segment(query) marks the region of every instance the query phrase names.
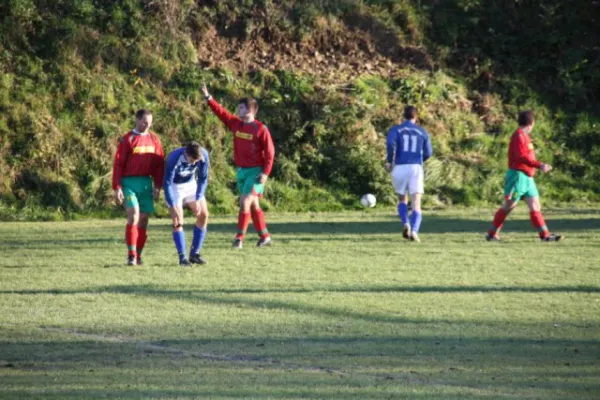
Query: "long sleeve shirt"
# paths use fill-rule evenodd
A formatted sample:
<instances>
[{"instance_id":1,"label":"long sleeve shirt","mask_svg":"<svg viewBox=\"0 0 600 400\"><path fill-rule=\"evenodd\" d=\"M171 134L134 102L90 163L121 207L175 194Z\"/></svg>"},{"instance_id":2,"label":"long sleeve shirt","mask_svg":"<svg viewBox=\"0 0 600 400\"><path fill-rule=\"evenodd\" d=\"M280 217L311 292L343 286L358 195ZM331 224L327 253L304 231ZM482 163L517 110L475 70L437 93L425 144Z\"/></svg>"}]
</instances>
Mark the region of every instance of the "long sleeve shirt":
<instances>
[{"instance_id":1,"label":"long sleeve shirt","mask_svg":"<svg viewBox=\"0 0 600 400\"><path fill-rule=\"evenodd\" d=\"M541 162L536 159L534 148L529 135L518 128L511 137L508 154L508 168L521 171L531 177L535 175L537 169L541 168Z\"/></svg>"},{"instance_id":2,"label":"long sleeve shirt","mask_svg":"<svg viewBox=\"0 0 600 400\"><path fill-rule=\"evenodd\" d=\"M227 127L233 133L234 139L234 161L237 166L242 168L261 167L264 174L270 175L273 165L275 151L271 135L267 127L258 120L248 123L246 123L238 117L230 113L215 100L211 98L208 102L209 106L214 113Z\"/></svg>"},{"instance_id":3,"label":"long sleeve shirt","mask_svg":"<svg viewBox=\"0 0 600 400\"><path fill-rule=\"evenodd\" d=\"M174 192L176 189L176 185L188 183L192 180L197 180L196 200L200 199L204 196L208 184L209 164L209 156L207 150L202 147L201 152L202 158L195 163L189 163L185 153L185 148L180 148L171 152L168 156L166 162L166 168L163 185L166 202L171 208L173 205Z\"/></svg>"},{"instance_id":4,"label":"long sleeve shirt","mask_svg":"<svg viewBox=\"0 0 600 400\"><path fill-rule=\"evenodd\" d=\"M114 160L113 169L112 186L114 190L121 188L121 178L132 176L149 176L153 178L154 188L161 188L164 174L164 151L160 139L155 133L151 132L144 134L137 133L134 129L123 136L118 145Z\"/></svg>"},{"instance_id":5,"label":"long sleeve shirt","mask_svg":"<svg viewBox=\"0 0 600 400\"><path fill-rule=\"evenodd\" d=\"M401 124L393 127L388 131L387 140L387 162L394 165L407 164L417 164L422 165L424 161L431 157L433 151L431 141L429 135L426 130L422 127L409 121L406 121Z\"/></svg>"}]
</instances>

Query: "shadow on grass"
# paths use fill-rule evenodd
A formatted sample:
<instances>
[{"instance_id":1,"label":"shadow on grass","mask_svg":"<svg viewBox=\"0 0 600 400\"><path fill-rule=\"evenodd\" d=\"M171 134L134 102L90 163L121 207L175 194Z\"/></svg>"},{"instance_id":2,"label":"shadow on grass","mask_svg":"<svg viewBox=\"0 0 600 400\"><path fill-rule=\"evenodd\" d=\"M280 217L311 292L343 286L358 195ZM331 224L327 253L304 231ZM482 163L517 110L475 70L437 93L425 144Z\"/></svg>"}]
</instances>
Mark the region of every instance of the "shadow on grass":
<instances>
[{"instance_id":1,"label":"shadow on grass","mask_svg":"<svg viewBox=\"0 0 600 400\"><path fill-rule=\"evenodd\" d=\"M439 336L415 335L404 337L381 336L377 337L346 336L314 337L309 336L200 339L184 339L168 338L154 342L140 342L132 338L102 336L95 340L43 341L32 342L2 341L3 359L0 368L14 372L4 376L0 395L28 397L41 391L45 398L155 398L275 398L346 399L395 398L402 393L407 398L440 399L447 398L482 399L535 398L559 399L571 394L573 399L593 398L597 390L596 371L589 368L596 365L600 356L599 341L552 339L540 340L505 337L497 338L483 338L471 336L444 336L442 331ZM390 398L389 390L396 394Z\"/></svg>"},{"instance_id":2,"label":"shadow on grass","mask_svg":"<svg viewBox=\"0 0 600 400\"><path fill-rule=\"evenodd\" d=\"M3 381L0 397L25 398L43 392L45 398L147 398L253 398L368 399L396 397L431 399L440 398L483 399L532 398L593 398L597 390L597 366L600 359L600 344L598 340L554 338L549 333L545 338L511 336L509 329L517 327L519 332L541 325L535 322L507 324L503 321L486 321L407 318L400 313L362 312L301 302L259 298L253 294L333 292L354 293L388 292L429 293L483 292L566 293L600 293L600 286L367 286L266 289L171 290L152 285L114 285L76 289L60 289L1 291L0 294L34 295L45 294L60 295L110 293L173 299L261 310L283 310L325 317L334 325L350 320L398 324L398 336L345 336L341 327L337 336L312 336L304 334L306 327L289 327L288 337L244 337L243 331L234 337L189 338L165 337L158 341L145 342L133 337L57 328L41 328L66 337L65 341L33 341L16 337L0 341L0 375ZM160 337L160 327L147 326L132 330ZM574 321L569 326L586 329L591 337L598 329L597 323L578 327ZM482 337L472 331L476 325L476 332L498 332L490 337Z\"/></svg>"},{"instance_id":3,"label":"shadow on grass","mask_svg":"<svg viewBox=\"0 0 600 400\"><path fill-rule=\"evenodd\" d=\"M368 221L344 221L326 222L322 221L282 222L270 222L268 226L269 230L274 236L281 235L297 235L291 239L282 239L287 242L296 241L325 240L324 236L331 235L362 235L397 234L402 231L402 227L397 217L391 215L384 220ZM86 238L84 231L81 238L68 238L54 237L51 232L39 239L3 239L0 243L0 248L30 247L47 244L52 244L65 247L76 247L84 245L95 245L119 242L123 237L123 227L101 227L102 231L114 234L108 237L92 238ZM478 233L483 235L491 225L491 215L489 220L476 220L425 214L421 229L421 233L441 234L446 233ZM579 219L547 219L548 225L552 231L560 232L597 230L600 225L600 216L595 218ZM508 219L502 232L528 232L535 233L528 219ZM209 223L208 232L221 233L234 235L236 231L235 221L233 217L231 223ZM151 221L149 232L163 231L166 238L170 236L172 228L169 224L153 225ZM379 239L361 237L360 240L375 241ZM254 229L249 227L249 236L255 236ZM191 225L189 220L186 226L189 234ZM333 237L326 240L338 240Z\"/></svg>"},{"instance_id":4,"label":"shadow on grass","mask_svg":"<svg viewBox=\"0 0 600 400\"><path fill-rule=\"evenodd\" d=\"M304 289L275 289L271 290L251 289L196 290L192 288L185 290L173 290L157 287L153 285L120 285L79 289L18 290L12 291L0 291L0 294L37 295L41 294L62 295L104 293L125 294L154 297L161 299L170 298L198 303L222 305L239 306L261 310L269 309L276 310L288 310L294 312L311 314L320 316L380 323L413 324L425 325L434 323L441 324L454 324L455 320L439 319L408 318L400 313L386 314L375 312L359 312L341 308L335 308L295 301L288 301L259 298L250 295L257 294L330 292L351 293L467 293L513 292L534 293L554 293L558 292L573 293L600 293L600 288L595 286L576 286L524 287L514 286L510 287L460 286L449 287L445 286L387 286L327 287ZM489 323L499 330L503 327L503 322ZM600 328L593 324L587 324L585 328Z\"/></svg>"},{"instance_id":5,"label":"shadow on grass","mask_svg":"<svg viewBox=\"0 0 600 400\"><path fill-rule=\"evenodd\" d=\"M402 231L402 226L398 218L394 216L388 216L385 221L345 221L325 222L321 221L283 222L269 222L267 217L269 231L273 234L316 234L320 235L339 234L394 234ZM492 216L487 220L479 220L455 218L424 214L420 233L432 233L436 234L451 233L462 233L471 232L484 234L491 226ZM546 222L550 229L557 232L568 231L597 230L600 225L600 217L585 219L570 219L566 220L547 218ZM529 220L517 219L511 220L509 217L503 229L504 232L535 232ZM230 233L234 235L236 231L235 221L232 217L232 223L209 223L208 232ZM167 225L160 225L153 228L171 232L171 227ZM248 231L255 232L251 226Z\"/></svg>"},{"instance_id":6,"label":"shadow on grass","mask_svg":"<svg viewBox=\"0 0 600 400\"><path fill-rule=\"evenodd\" d=\"M102 286L79 289L34 289L0 290L0 294L34 295L43 294L62 295L108 293L154 295L159 296L170 295L187 296L193 294L247 294L295 293L335 292L346 293L372 293L391 292L414 293L480 293L503 292L544 293L600 293L600 286L587 285L567 286L444 286L412 286L390 285L362 286L358 285L349 287L327 286L315 286L308 288L276 288L272 289L254 288L216 289L210 290L189 288L180 290L173 290L163 289L154 285L120 285L116 286Z\"/></svg>"}]
</instances>

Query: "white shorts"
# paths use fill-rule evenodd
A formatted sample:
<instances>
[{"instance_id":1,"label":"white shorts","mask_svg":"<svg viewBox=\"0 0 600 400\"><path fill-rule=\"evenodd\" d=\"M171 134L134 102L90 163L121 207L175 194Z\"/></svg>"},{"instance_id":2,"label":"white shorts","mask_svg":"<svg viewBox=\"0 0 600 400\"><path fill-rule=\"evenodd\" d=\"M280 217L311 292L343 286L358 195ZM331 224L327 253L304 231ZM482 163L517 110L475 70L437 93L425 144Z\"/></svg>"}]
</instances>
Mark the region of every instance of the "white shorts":
<instances>
[{"instance_id":1,"label":"white shorts","mask_svg":"<svg viewBox=\"0 0 600 400\"><path fill-rule=\"evenodd\" d=\"M172 189L173 197L172 199L173 207L181 207L185 204L196 201L197 180L193 179L188 182L180 184L171 184L170 188Z\"/></svg>"},{"instance_id":2,"label":"white shorts","mask_svg":"<svg viewBox=\"0 0 600 400\"><path fill-rule=\"evenodd\" d=\"M396 193L402 195L409 194L411 195L417 193L424 194L424 174L422 165L418 164L403 164L401 165L396 165L393 169L391 174L393 186Z\"/></svg>"}]
</instances>

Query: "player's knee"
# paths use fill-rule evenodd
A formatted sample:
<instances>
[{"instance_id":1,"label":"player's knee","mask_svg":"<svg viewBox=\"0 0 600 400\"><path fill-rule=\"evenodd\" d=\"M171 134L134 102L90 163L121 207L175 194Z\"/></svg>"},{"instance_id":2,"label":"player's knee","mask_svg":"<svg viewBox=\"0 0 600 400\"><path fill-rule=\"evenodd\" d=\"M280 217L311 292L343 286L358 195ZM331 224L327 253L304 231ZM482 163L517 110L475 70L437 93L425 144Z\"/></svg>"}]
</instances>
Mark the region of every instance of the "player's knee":
<instances>
[{"instance_id":1,"label":"player's knee","mask_svg":"<svg viewBox=\"0 0 600 400\"><path fill-rule=\"evenodd\" d=\"M132 213L128 213L127 220L128 218L128 224L133 225L137 225L139 222L140 218L139 213L133 212Z\"/></svg>"}]
</instances>

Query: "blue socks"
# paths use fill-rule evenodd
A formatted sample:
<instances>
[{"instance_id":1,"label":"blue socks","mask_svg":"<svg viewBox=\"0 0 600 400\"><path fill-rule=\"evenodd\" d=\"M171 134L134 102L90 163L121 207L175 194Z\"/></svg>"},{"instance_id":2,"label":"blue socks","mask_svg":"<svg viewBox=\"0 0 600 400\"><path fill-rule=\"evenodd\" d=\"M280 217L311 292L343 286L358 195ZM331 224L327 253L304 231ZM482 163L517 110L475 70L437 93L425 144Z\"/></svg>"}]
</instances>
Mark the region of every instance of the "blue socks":
<instances>
[{"instance_id":1,"label":"blue socks","mask_svg":"<svg viewBox=\"0 0 600 400\"><path fill-rule=\"evenodd\" d=\"M406 224L408 221L408 205L405 203L398 203L398 214L403 224Z\"/></svg>"},{"instance_id":2,"label":"blue socks","mask_svg":"<svg viewBox=\"0 0 600 400\"><path fill-rule=\"evenodd\" d=\"M198 254L203 244L206 234L206 229L199 228L195 226L194 228L192 244L190 254ZM173 232L173 240L178 253L181 257L185 257L186 253L186 243L185 234L183 230Z\"/></svg>"},{"instance_id":3,"label":"blue socks","mask_svg":"<svg viewBox=\"0 0 600 400\"><path fill-rule=\"evenodd\" d=\"M196 226L194 226L193 237L191 249L190 253L193 254L198 254L203 245L206 233L206 229L199 228Z\"/></svg>"},{"instance_id":4,"label":"blue socks","mask_svg":"<svg viewBox=\"0 0 600 400\"><path fill-rule=\"evenodd\" d=\"M186 245L185 234L183 230L173 232L173 238L175 245L176 248L179 255L185 257L186 249Z\"/></svg>"},{"instance_id":5,"label":"blue socks","mask_svg":"<svg viewBox=\"0 0 600 400\"><path fill-rule=\"evenodd\" d=\"M421 224L422 218L422 214L419 212L413 210L413 211L410 217L410 223L412 232L417 233L418 233Z\"/></svg>"}]
</instances>

